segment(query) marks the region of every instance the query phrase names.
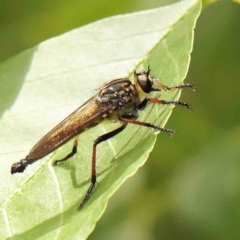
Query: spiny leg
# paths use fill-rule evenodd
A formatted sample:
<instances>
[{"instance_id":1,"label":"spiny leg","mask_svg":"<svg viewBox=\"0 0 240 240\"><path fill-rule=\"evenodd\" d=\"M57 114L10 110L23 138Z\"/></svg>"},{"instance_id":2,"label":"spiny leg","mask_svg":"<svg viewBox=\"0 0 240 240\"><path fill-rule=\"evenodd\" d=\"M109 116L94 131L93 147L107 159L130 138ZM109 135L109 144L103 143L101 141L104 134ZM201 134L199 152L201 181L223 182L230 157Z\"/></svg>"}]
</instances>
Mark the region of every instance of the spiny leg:
<instances>
[{"instance_id":1,"label":"spiny leg","mask_svg":"<svg viewBox=\"0 0 240 240\"><path fill-rule=\"evenodd\" d=\"M156 98L145 98L147 99L146 101L153 103L161 104L166 105L171 105L169 104L183 106L189 108L187 109L192 110L191 105L187 103L180 101L176 101L160 100Z\"/></svg>"},{"instance_id":2,"label":"spiny leg","mask_svg":"<svg viewBox=\"0 0 240 240\"><path fill-rule=\"evenodd\" d=\"M124 122L127 123L143 126L147 127L152 128L158 131L162 131L168 133L168 134L171 138L174 133L174 130L170 129L162 128L149 123L137 121L133 119L129 118L128 118L124 116L125 117L120 117L119 119Z\"/></svg>"},{"instance_id":3,"label":"spiny leg","mask_svg":"<svg viewBox=\"0 0 240 240\"><path fill-rule=\"evenodd\" d=\"M81 210L89 199L93 190L94 187L96 183L96 148L98 144L109 139L113 137L119 133L123 130L124 130L127 125L127 123L123 123L123 125L116 129L99 137L95 140L93 145L92 160L92 167L91 180L91 184L87 191L87 192L81 203L78 208L78 210Z\"/></svg>"},{"instance_id":4,"label":"spiny leg","mask_svg":"<svg viewBox=\"0 0 240 240\"><path fill-rule=\"evenodd\" d=\"M59 160L55 160L52 164L52 165L56 165L65 161L66 161L77 153L78 142L78 138L77 136L74 140L74 142L73 146L72 151L63 158Z\"/></svg>"},{"instance_id":5,"label":"spiny leg","mask_svg":"<svg viewBox=\"0 0 240 240\"><path fill-rule=\"evenodd\" d=\"M140 104L138 108L141 109L145 107L147 103L148 102L160 104L164 104L166 105L170 104L183 106L189 108L187 109L192 110L190 104L179 101L174 101L160 100L156 98L145 98ZM161 91L161 89L166 91L171 90L176 90L180 89L189 88L195 91L196 89L194 85L195 84L189 83L173 86L167 86L155 80L154 79L154 83L160 88L158 89L152 88L152 91Z\"/></svg>"},{"instance_id":6,"label":"spiny leg","mask_svg":"<svg viewBox=\"0 0 240 240\"><path fill-rule=\"evenodd\" d=\"M164 100L160 100L156 98L146 98L139 104L138 109L141 110L145 108L148 102L159 104L167 105L174 104L172 105L177 105L186 107L190 110L192 110L191 106L190 104L179 101L172 101Z\"/></svg>"},{"instance_id":7,"label":"spiny leg","mask_svg":"<svg viewBox=\"0 0 240 240\"><path fill-rule=\"evenodd\" d=\"M173 86L167 86L163 84L156 81L156 83L159 87L160 88L164 90L175 90L179 89L188 88L192 89L194 92L196 89L194 85L195 84L189 83L184 84Z\"/></svg>"}]
</instances>

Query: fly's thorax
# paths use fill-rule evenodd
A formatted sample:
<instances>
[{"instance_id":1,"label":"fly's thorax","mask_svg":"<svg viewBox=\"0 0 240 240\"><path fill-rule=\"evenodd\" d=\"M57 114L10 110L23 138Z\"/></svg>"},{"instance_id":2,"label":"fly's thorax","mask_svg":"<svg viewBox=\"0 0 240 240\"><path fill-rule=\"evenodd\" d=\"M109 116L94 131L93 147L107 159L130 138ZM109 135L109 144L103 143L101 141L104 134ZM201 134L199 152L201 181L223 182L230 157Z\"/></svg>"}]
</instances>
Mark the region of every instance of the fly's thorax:
<instances>
[{"instance_id":1,"label":"fly's thorax","mask_svg":"<svg viewBox=\"0 0 240 240\"><path fill-rule=\"evenodd\" d=\"M103 85L95 99L96 104L101 107L106 107L109 109L108 110L102 117L111 121L117 121L119 120L119 116L121 116L125 114L136 115L137 107L136 107L139 103L140 101L137 90L134 84L129 80L125 78L121 79L117 79Z\"/></svg>"},{"instance_id":2,"label":"fly's thorax","mask_svg":"<svg viewBox=\"0 0 240 240\"><path fill-rule=\"evenodd\" d=\"M117 110L123 108L128 108L128 105L131 105L136 103L139 99L137 90L134 84L132 84L130 80L126 79L118 79L110 82L106 84L101 88L99 93L96 98L96 103L101 106L108 106L106 105L112 106L112 110Z\"/></svg>"}]
</instances>

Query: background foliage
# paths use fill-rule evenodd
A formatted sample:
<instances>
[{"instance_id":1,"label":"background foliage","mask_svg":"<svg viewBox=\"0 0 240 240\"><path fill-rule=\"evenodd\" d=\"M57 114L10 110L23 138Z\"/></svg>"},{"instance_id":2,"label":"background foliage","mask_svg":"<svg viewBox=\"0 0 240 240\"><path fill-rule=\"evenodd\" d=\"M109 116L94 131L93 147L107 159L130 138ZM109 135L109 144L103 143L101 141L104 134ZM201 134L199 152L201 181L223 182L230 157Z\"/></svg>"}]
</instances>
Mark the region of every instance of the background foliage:
<instances>
[{"instance_id":1,"label":"background foliage","mask_svg":"<svg viewBox=\"0 0 240 240\"><path fill-rule=\"evenodd\" d=\"M176 108L167 125L177 130L174 138L170 139L160 134L155 148L147 162L138 172L135 176L128 180L112 198L106 212L89 239L124 239L228 239L238 239L239 235L240 207L240 184L239 118L240 112L238 108L240 100L238 95L240 71L239 67L240 55L239 43L240 39L240 31L237 30L240 22L240 7L235 3L228 1L215 3L204 9L198 21L195 33L195 41L189 73L185 82L194 82L199 90L194 94L185 91L180 99L191 103L194 109L192 113ZM50 1L18 1L0 1L0 59L2 60L38 43L43 40L97 19L111 15L151 8L159 6L159 1L116 1L112 5L112 1L86 1L80 4L76 1ZM162 6L168 2L161 1Z\"/></svg>"}]
</instances>

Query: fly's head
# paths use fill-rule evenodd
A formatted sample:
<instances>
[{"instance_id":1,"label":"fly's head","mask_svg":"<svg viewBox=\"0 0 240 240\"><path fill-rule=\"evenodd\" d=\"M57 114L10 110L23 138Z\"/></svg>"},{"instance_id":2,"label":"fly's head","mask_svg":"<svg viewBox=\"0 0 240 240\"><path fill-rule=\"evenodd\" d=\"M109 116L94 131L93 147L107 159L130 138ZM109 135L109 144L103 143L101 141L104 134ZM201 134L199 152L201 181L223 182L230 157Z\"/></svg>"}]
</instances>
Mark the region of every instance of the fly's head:
<instances>
[{"instance_id":1,"label":"fly's head","mask_svg":"<svg viewBox=\"0 0 240 240\"><path fill-rule=\"evenodd\" d=\"M153 83L153 79L150 76L150 72L151 70L149 66L148 65L148 70L146 71L142 69L137 69L134 73L134 75L135 81L144 93L150 93L152 90Z\"/></svg>"},{"instance_id":2,"label":"fly's head","mask_svg":"<svg viewBox=\"0 0 240 240\"><path fill-rule=\"evenodd\" d=\"M147 70L148 71L146 71L142 69L137 69L134 73L134 81L141 96L142 94L144 98L146 95L153 91L160 91L160 85L162 86L156 79L150 76L150 72L151 72L150 66L149 65ZM156 88L153 87L156 86Z\"/></svg>"}]
</instances>

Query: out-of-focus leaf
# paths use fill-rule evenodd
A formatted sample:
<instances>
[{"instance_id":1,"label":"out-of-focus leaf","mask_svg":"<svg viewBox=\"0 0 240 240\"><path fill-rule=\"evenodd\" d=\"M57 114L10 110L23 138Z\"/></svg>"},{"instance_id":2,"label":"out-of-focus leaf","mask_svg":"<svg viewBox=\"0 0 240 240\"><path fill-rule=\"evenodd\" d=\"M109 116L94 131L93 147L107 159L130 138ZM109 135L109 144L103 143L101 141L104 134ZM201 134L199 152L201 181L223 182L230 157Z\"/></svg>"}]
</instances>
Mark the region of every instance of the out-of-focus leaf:
<instances>
[{"instance_id":1,"label":"out-of-focus leaf","mask_svg":"<svg viewBox=\"0 0 240 240\"><path fill-rule=\"evenodd\" d=\"M233 0L233 2L240 3L240 0Z\"/></svg>"},{"instance_id":2,"label":"out-of-focus leaf","mask_svg":"<svg viewBox=\"0 0 240 240\"><path fill-rule=\"evenodd\" d=\"M202 0L202 7L204 8L218 1L216 0Z\"/></svg>"}]
</instances>

